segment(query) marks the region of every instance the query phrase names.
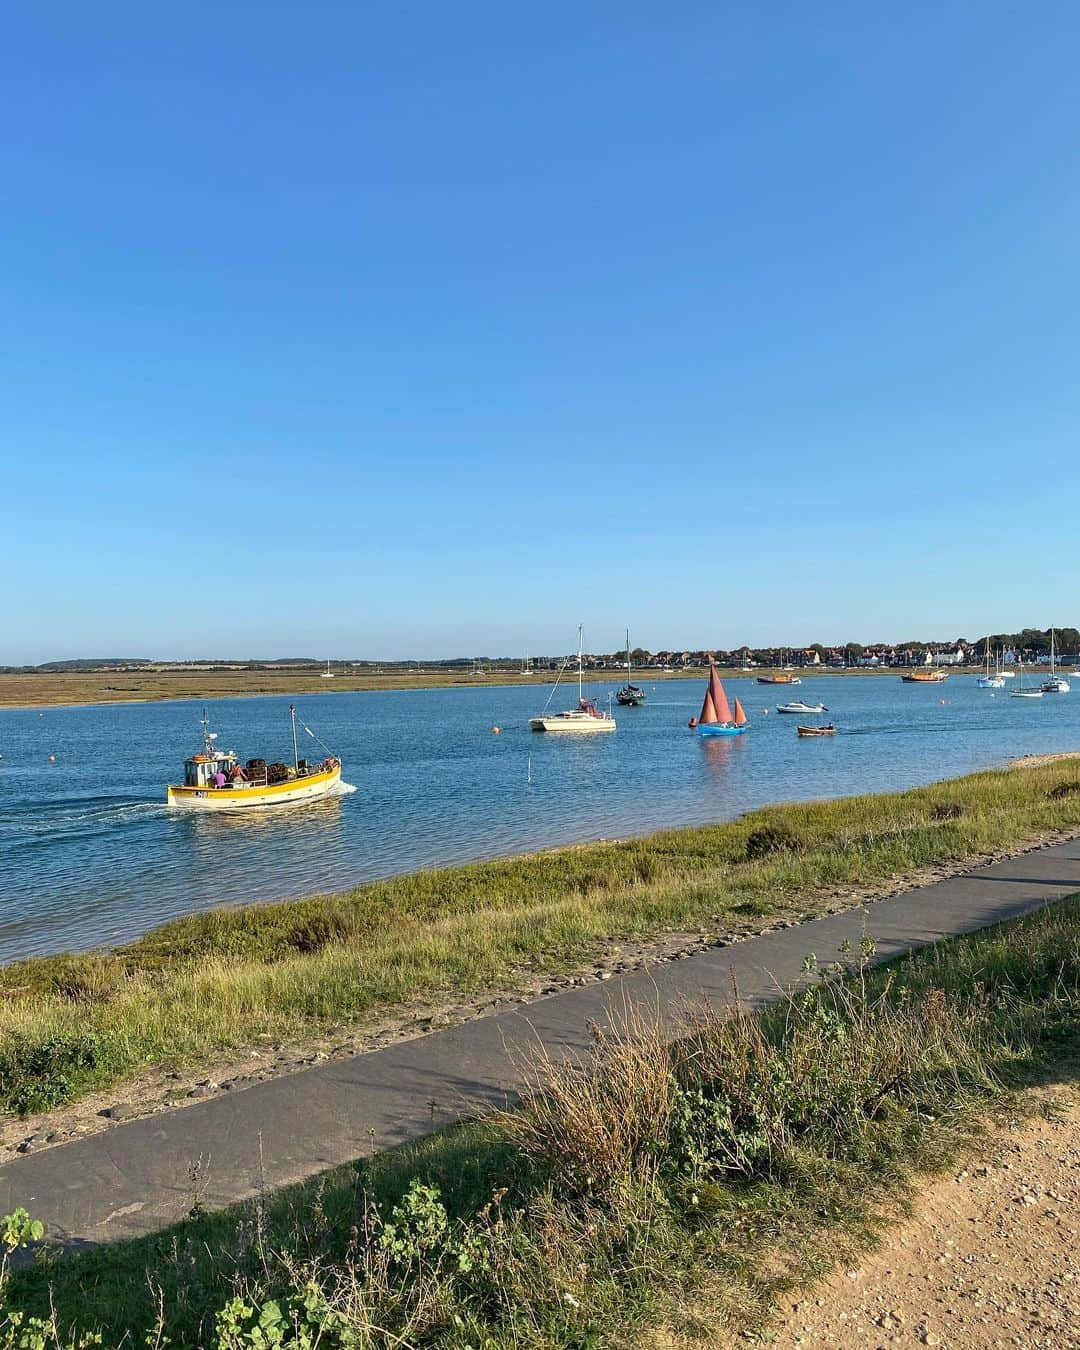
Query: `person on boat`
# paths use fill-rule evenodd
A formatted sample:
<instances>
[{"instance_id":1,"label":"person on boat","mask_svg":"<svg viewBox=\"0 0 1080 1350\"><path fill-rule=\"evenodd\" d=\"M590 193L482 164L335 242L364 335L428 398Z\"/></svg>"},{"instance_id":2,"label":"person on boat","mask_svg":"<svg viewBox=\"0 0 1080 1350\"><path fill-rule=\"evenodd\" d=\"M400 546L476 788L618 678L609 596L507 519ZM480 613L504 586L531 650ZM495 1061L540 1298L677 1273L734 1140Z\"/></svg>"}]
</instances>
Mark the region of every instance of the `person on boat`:
<instances>
[{"instance_id":1,"label":"person on boat","mask_svg":"<svg viewBox=\"0 0 1080 1350\"><path fill-rule=\"evenodd\" d=\"M226 786L227 782L226 776L220 768L213 774L213 785L218 788L223 788Z\"/></svg>"},{"instance_id":2,"label":"person on boat","mask_svg":"<svg viewBox=\"0 0 1080 1350\"><path fill-rule=\"evenodd\" d=\"M246 781L246 775L242 766L238 763L233 766L230 776L234 786L238 786Z\"/></svg>"}]
</instances>

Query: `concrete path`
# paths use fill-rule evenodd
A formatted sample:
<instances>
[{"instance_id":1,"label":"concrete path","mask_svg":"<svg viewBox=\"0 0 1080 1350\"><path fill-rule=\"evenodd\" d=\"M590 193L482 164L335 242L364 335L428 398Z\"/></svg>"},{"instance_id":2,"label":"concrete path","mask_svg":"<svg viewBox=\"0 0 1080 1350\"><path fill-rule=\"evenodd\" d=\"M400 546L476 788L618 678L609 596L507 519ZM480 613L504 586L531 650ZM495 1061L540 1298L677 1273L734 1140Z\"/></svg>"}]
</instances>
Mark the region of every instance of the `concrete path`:
<instances>
[{"instance_id":1,"label":"concrete path","mask_svg":"<svg viewBox=\"0 0 1080 1350\"><path fill-rule=\"evenodd\" d=\"M520 1079L520 1064L539 1041L554 1056L586 1048L590 1026L629 1006L672 1026L688 1005L708 1000L718 1007L731 1006L735 988L746 1006L758 1006L807 981L802 960L812 951L822 964L835 959L845 938L856 945L865 930L877 943L877 960L1028 912L1080 891L1080 845L1077 839L846 912L567 992L415 1039L116 1126L87 1139L15 1159L0 1167L0 1214L21 1205L46 1223L51 1235L76 1245L144 1234L181 1219L192 1203L191 1166L201 1160L204 1204L217 1208L254 1194L261 1185L277 1187L431 1131L435 1127L508 1101Z\"/></svg>"}]
</instances>

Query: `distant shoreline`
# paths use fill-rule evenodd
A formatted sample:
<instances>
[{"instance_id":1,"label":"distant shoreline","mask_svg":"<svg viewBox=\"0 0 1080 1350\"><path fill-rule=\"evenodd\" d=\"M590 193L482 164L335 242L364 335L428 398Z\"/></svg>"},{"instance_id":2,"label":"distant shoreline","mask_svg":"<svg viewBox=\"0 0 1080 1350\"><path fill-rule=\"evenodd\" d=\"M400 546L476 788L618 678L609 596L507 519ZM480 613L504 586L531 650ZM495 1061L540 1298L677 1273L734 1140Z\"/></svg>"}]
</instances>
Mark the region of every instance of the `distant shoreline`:
<instances>
[{"instance_id":1,"label":"distant shoreline","mask_svg":"<svg viewBox=\"0 0 1080 1350\"><path fill-rule=\"evenodd\" d=\"M197 699L212 700L264 696L310 696L346 692L533 687L544 687L554 683L556 673L547 671L528 677L506 672L477 677L463 672L410 674L398 672L364 675L337 674L330 681L318 672L200 670L195 672L157 671L119 676L104 672L81 672L0 674L0 710L14 711L140 704ZM800 678L899 678L909 667L863 668L806 667L793 672ZM704 667L667 671L635 668L632 678L645 684L672 681L704 682L708 673ZM724 680L754 681L759 675L777 672L764 666L753 671L718 668ZM625 672L610 670L585 672L588 683L607 682L614 686L625 681ZM958 667L949 675L972 676L981 672L981 666ZM111 677L123 682L111 687L101 683ZM778 691L790 686L770 686Z\"/></svg>"}]
</instances>

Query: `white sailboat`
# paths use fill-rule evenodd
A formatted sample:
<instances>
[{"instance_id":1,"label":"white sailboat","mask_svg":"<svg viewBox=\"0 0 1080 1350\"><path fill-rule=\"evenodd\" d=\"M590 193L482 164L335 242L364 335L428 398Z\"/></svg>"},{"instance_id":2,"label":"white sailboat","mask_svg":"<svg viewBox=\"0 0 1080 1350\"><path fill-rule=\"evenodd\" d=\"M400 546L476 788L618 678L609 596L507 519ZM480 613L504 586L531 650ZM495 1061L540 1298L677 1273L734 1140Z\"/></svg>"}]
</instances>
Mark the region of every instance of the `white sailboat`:
<instances>
[{"instance_id":1,"label":"white sailboat","mask_svg":"<svg viewBox=\"0 0 1080 1350\"><path fill-rule=\"evenodd\" d=\"M583 695L583 625L579 625L578 676L578 707L549 715L546 708L542 714L529 720L530 728L536 732L567 733L590 733L602 731L615 731L617 722L610 714L602 712L592 700L586 700ZM548 701L549 706L558 684L558 678Z\"/></svg>"},{"instance_id":2,"label":"white sailboat","mask_svg":"<svg viewBox=\"0 0 1080 1350\"><path fill-rule=\"evenodd\" d=\"M1050 649L1050 674L1041 686L1042 693L1067 694L1072 690L1068 680L1057 674L1056 667L1055 640L1055 629L1051 627L1050 634L1051 638Z\"/></svg>"},{"instance_id":3,"label":"white sailboat","mask_svg":"<svg viewBox=\"0 0 1080 1350\"><path fill-rule=\"evenodd\" d=\"M1022 698L1031 699L1043 697L1044 691L1042 688L1036 689L1024 689L1022 653L1018 653L1019 672L1018 687L1010 691L1010 698Z\"/></svg>"},{"instance_id":4,"label":"white sailboat","mask_svg":"<svg viewBox=\"0 0 1080 1350\"><path fill-rule=\"evenodd\" d=\"M989 640L987 637L985 644L985 674L977 680L977 684L979 688L1000 689L1005 688L1005 679L997 669L991 675L990 663Z\"/></svg>"},{"instance_id":5,"label":"white sailboat","mask_svg":"<svg viewBox=\"0 0 1080 1350\"><path fill-rule=\"evenodd\" d=\"M335 676L330 667L331 665L330 661L328 658L326 671L322 673L321 678L328 679L334 678Z\"/></svg>"}]
</instances>

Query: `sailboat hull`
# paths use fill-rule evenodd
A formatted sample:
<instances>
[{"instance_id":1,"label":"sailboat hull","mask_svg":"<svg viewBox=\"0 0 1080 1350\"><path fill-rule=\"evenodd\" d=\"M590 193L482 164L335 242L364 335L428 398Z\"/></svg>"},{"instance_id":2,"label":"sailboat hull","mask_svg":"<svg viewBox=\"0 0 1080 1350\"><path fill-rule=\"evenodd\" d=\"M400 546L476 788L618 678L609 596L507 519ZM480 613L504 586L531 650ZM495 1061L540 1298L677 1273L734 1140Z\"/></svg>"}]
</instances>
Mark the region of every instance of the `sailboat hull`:
<instances>
[{"instance_id":1,"label":"sailboat hull","mask_svg":"<svg viewBox=\"0 0 1080 1350\"><path fill-rule=\"evenodd\" d=\"M739 725L729 724L699 724L697 730L701 736L735 736L745 734L748 724Z\"/></svg>"},{"instance_id":2,"label":"sailboat hull","mask_svg":"<svg viewBox=\"0 0 1080 1350\"><path fill-rule=\"evenodd\" d=\"M584 712L580 713L572 711L547 717L542 716L530 719L529 724L532 731L560 734L589 734L616 730L616 723L614 719L603 715L596 717Z\"/></svg>"}]
</instances>

